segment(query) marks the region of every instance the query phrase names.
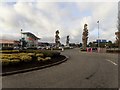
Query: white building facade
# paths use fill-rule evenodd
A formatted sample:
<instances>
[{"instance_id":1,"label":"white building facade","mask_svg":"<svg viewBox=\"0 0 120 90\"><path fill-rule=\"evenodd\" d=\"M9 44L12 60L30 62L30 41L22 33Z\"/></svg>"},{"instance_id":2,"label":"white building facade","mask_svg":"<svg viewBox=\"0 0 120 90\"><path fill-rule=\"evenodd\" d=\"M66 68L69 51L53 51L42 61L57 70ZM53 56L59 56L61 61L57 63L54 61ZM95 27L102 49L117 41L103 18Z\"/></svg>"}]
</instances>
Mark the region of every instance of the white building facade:
<instances>
[{"instance_id":1,"label":"white building facade","mask_svg":"<svg viewBox=\"0 0 120 90\"><path fill-rule=\"evenodd\" d=\"M31 48L32 47L37 47L38 45L38 40L41 39L37 37L33 34L29 32L24 32L23 31L22 36L25 40L27 43L27 45L26 46Z\"/></svg>"}]
</instances>

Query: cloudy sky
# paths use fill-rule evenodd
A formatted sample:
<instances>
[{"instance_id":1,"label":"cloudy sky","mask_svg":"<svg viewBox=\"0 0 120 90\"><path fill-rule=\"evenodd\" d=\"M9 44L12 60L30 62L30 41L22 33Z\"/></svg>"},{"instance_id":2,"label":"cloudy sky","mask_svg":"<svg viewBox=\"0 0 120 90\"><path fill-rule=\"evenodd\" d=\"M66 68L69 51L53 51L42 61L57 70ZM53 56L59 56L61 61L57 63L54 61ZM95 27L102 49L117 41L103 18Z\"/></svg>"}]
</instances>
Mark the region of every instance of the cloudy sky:
<instances>
[{"instance_id":1,"label":"cloudy sky","mask_svg":"<svg viewBox=\"0 0 120 90\"><path fill-rule=\"evenodd\" d=\"M70 42L78 43L82 42L82 36L83 28L85 23L88 24L89 36L89 41L93 41L97 39L98 37L98 27L97 22L99 19L100 25L100 37L101 39L105 39L115 41L115 33L117 30L117 26L118 6L118 2L36 2L38 1L32 2L22 2L18 0L16 1L18 2L4 2L0 3L0 31L1 35L0 36L4 39L11 39L18 40L21 35L20 33L21 27L25 33L27 31L31 32L41 39L40 41L49 42L54 42L55 32L57 30L61 31L60 32L61 43L65 43L66 37L68 35L70 35Z\"/></svg>"}]
</instances>

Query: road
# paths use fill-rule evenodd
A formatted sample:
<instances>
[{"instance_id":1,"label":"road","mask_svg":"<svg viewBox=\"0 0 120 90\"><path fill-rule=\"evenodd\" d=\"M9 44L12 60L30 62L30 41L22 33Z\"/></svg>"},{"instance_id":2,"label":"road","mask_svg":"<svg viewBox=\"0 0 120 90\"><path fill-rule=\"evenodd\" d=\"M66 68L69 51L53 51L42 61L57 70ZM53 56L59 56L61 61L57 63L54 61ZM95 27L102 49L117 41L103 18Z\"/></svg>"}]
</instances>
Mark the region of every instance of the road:
<instances>
[{"instance_id":1,"label":"road","mask_svg":"<svg viewBox=\"0 0 120 90\"><path fill-rule=\"evenodd\" d=\"M47 68L33 71L19 74L16 74L8 76L3 76L2 79L2 87L5 88L117 88L118 86L118 55L116 54L98 53L94 53L88 52L90 53L84 52L82 52L78 49L73 49L69 50L66 50L61 54L66 55L69 57L68 61L65 62L61 64Z\"/></svg>"}]
</instances>

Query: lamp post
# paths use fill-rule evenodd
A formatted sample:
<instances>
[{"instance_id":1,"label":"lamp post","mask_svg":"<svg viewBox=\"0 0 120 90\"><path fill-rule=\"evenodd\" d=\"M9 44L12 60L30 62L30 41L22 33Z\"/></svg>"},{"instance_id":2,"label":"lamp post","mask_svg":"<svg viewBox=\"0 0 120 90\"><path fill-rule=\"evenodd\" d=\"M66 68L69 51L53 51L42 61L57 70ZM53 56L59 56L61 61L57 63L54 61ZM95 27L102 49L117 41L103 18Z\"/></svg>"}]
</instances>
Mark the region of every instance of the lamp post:
<instances>
[{"instance_id":1,"label":"lamp post","mask_svg":"<svg viewBox=\"0 0 120 90\"><path fill-rule=\"evenodd\" d=\"M23 30L21 28L21 50L22 48L22 32Z\"/></svg>"},{"instance_id":2,"label":"lamp post","mask_svg":"<svg viewBox=\"0 0 120 90\"><path fill-rule=\"evenodd\" d=\"M99 21L97 21L98 25L98 53L99 51L100 43L99 40L100 42L99 37Z\"/></svg>"}]
</instances>

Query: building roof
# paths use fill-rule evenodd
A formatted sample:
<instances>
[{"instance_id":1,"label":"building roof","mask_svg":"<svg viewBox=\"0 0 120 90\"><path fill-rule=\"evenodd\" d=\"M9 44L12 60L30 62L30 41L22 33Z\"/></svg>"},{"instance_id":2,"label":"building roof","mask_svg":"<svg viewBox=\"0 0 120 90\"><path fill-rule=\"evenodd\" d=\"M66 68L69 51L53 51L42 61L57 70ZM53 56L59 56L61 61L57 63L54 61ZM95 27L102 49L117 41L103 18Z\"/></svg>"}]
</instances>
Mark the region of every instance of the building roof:
<instances>
[{"instance_id":1,"label":"building roof","mask_svg":"<svg viewBox=\"0 0 120 90\"><path fill-rule=\"evenodd\" d=\"M39 38L30 32L24 32L21 34L26 34L31 36L36 39L41 39Z\"/></svg>"},{"instance_id":2,"label":"building roof","mask_svg":"<svg viewBox=\"0 0 120 90\"><path fill-rule=\"evenodd\" d=\"M20 44L20 41L14 40L10 40L0 39L0 44Z\"/></svg>"},{"instance_id":3,"label":"building roof","mask_svg":"<svg viewBox=\"0 0 120 90\"><path fill-rule=\"evenodd\" d=\"M2 43L6 44L10 43L8 44L14 44L14 40L6 40L0 39L0 44L4 44Z\"/></svg>"}]
</instances>

